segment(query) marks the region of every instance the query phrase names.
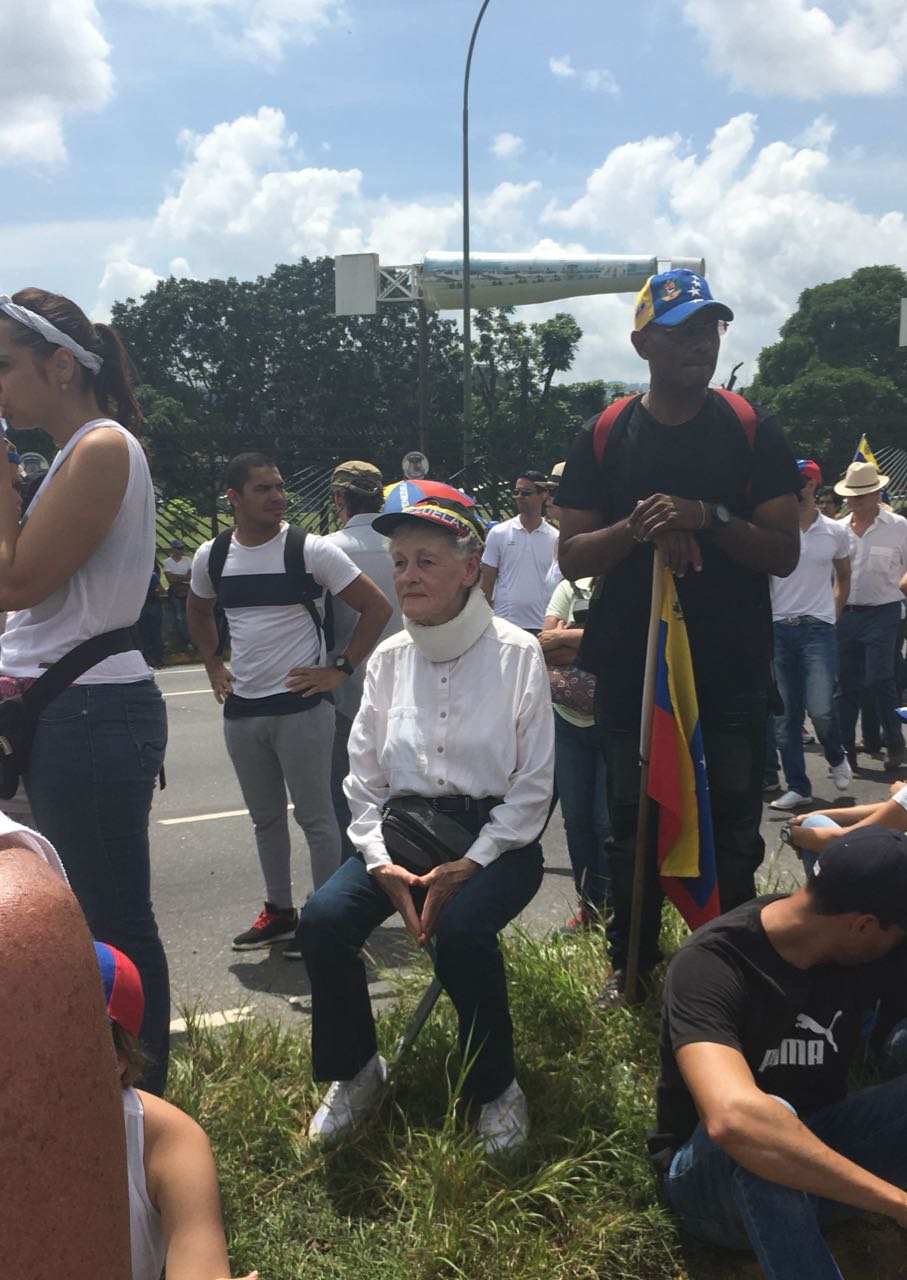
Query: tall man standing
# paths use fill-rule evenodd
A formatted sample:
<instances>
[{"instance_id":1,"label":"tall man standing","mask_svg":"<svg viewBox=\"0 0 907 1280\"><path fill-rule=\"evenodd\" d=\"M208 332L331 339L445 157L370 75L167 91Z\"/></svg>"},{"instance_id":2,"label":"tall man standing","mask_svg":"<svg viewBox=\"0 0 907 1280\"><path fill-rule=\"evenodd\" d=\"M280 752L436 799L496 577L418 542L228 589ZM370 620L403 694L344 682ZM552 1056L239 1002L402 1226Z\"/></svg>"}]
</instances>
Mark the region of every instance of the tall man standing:
<instances>
[{"instance_id":1,"label":"tall man standing","mask_svg":"<svg viewBox=\"0 0 907 1280\"><path fill-rule=\"evenodd\" d=\"M852 766L856 764L855 728L863 689L875 700L885 749L885 768L899 768L905 757L904 739L896 710L898 700L895 676L896 653L901 623L901 601L907 590L907 519L882 507L882 493L889 480L870 462L854 462L848 467L844 480L834 485L835 492L847 498L850 514L842 522L851 532L852 581L850 595L839 622L839 684L838 705L845 748Z\"/></svg>"},{"instance_id":2,"label":"tall man standing","mask_svg":"<svg viewBox=\"0 0 907 1280\"><path fill-rule=\"evenodd\" d=\"M811 803L812 790L805 766L802 733L804 712L809 713L835 786L845 791L854 776L845 755L834 695L837 664L836 624L848 598L851 575L849 553L850 541L846 526L819 513L815 499L816 490L822 483L821 470L812 459L798 461L803 483L800 499L800 560L794 572L786 578L771 578L775 674L784 711L775 721L777 745L780 749L787 791L771 803L773 809L789 810Z\"/></svg>"},{"instance_id":3,"label":"tall man standing","mask_svg":"<svg viewBox=\"0 0 907 1280\"><path fill-rule=\"evenodd\" d=\"M402 621L393 580L393 564L387 548L388 540L373 528L372 522L383 506L383 478L379 469L369 462L350 460L337 465L331 477L331 494L342 529L327 536L330 542L341 548L357 567L379 587L391 603L391 616L378 639L382 640L400 629ZM331 776L332 799L341 834L342 862L354 855L355 850L347 834L350 818L349 806L343 790L343 782L349 772L348 743L352 722L358 711L362 695L366 665L364 660L335 693L335 729ZM351 638L359 616L339 598L334 604L334 646L331 657L342 652Z\"/></svg>"},{"instance_id":4,"label":"tall man standing","mask_svg":"<svg viewBox=\"0 0 907 1280\"><path fill-rule=\"evenodd\" d=\"M675 576L690 640L710 788L720 900L725 910L751 898L764 847L759 831L772 637L768 574L789 575L798 561L798 469L776 420L709 389L730 309L713 299L704 278L683 269L651 277L638 296L631 343L650 367L650 391L627 401L603 446L592 419L572 447L558 494L561 511L560 564L566 578L601 575L578 660L582 668L597 673L596 719L603 736L614 843L609 855L614 913L608 936L613 972L600 997L602 1007L621 1001L628 946L640 777L639 736L654 547L659 547ZM639 960L641 977L658 962L661 896L655 865L656 830L651 830Z\"/></svg>"},{"instance_id":5,"label":"tall man standing","mask_svg":"<svg viewBox=\"0 0 907 1280\"><path fill-rule=\"evenodd\" d=\"M542 515L548 492L546 477L538 470L525 470L517 476L514 488L517 516L496 525L489 531L482 560L480 583L487 600L497 615L523 628L537 633L541 629L551 591L546 581L557 547L558 532Z\"/></svg>"},{"instance_id":6,"label":"tall man standing","mask_svg":"<svg viewBox=\"0 0 907 1280\"><path fill-rule=\"evenodd\" d=\"M307 534L298 565L292 560L298 545L283 517L287 505L283 479L273 460L261 453L242 453L230 461L227 470L227 496L234 510L236 529L202 545L194 558L188 606L189 625L218 702L223 703L226 745L252 819L265 886L265 905L252 926L233 939L234 950L252 949L293 938L298 916L293 904L286 794L289 789L295 819L303 830L309 848L315 889L325 882L340 865L340 838L331 803L330 766L334 727L334 709L326 697L346 681L375 644L390 615L390 603L342 551L320 536ZM328 666L323 665L324 645L316 596L322 587L339 597L361 616L344 651ZM218 639L213 614L216 599L226 611L233 642L229 668L218 654Z\"/></svg>"}]
</instances>

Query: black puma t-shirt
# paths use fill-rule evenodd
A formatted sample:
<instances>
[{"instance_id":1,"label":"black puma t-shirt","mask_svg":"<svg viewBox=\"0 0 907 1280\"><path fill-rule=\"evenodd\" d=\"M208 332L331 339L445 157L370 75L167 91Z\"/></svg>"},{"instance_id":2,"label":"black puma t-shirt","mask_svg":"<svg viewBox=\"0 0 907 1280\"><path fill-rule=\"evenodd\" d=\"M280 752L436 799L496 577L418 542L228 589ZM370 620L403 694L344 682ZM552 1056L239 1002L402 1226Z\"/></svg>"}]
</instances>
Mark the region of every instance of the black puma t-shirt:
<instances>
[{"instance_id":1,"label":"black puma t-shirt","mask_svg":"<svg viewBox=\"0 0 907 1280\"><path fill-rule=\"evenodd\" d=\"M777 418L759 414L752 448L734 411L716 394L710 391L698 415L682 424L668 426L657 421L639 402L611 431L600 465L594 456L592 419L571 448L557 498L562 507L599 511L606 527L630 516L638 501L657 493L724 504L732 514L748 520L757 505L789 493L799 494L801 476ZM744 567L719 548L710 530L699 534L704 569L677 579L678 596L685 616L701 705L710 693L719 704L725 693L767 676L773 643L768 575ZM593 597L578 663L601 677L597 712L606 728L633 730L639 723L651 589L653 547L641 543L601 581Z\"/></svg>"},{"instance_id":2,"label":"black puma t-shirt","mask_svg":"<svg viewBox=\"0 0 907 1280\"><path fill-rule=\"evenodd\" d=\"M656 1098L656 1127L647 1140L650 1155L661 1173L666 1172L675 1151L690 1137L698 1121L695 1105L676 1063L675 1052L686 1044L705 1042L727 1045L742 1053L761 1091L782 1097L803 1117L846 1096L848 1071L868 1017L878 1008L886 1024L907 1015L907 943L877 962L851 967L828 964L801 970L784 960L771 944L761 924L762 907L784 895L773 895L749 901L697 930L681 947L669 966L664 993L660 1039L661 1074Z\"/></svg>"}]
</instances>

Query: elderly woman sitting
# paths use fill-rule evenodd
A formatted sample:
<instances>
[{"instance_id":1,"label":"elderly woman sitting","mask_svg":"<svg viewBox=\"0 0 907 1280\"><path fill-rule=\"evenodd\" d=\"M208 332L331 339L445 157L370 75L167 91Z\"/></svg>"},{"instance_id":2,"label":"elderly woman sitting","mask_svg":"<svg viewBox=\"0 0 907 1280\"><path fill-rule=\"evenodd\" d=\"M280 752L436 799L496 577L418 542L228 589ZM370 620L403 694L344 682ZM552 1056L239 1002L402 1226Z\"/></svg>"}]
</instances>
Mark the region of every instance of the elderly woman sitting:
<instances>
[{"instance_id":1,"label":"elderly woman sitting","mask_svg":"<svg viewBox=\"0 0 907 1280\"><path fill-rule=\"evenodd\" d=\"M328 1145L360 1126L380 1102L388 1067L379 1054L361 949L372 930L396 911L420 947L435 939L435 972L457 1009L462 1060L471 1063L463 1092L482 1107L477 1127L488 1153L520 1146L529 1134L526 1100L516 1080L505 974L497 935L534 897L543 876L539 836L547 816L552 787L553 737L547 676L538 643L532 636L493 614L477 585L484 531L467 508L457 503L427 500L403 512L376 517L373 527L388 535L405 630L381 643L370 659L361 706L349 739L350 774L345 784L352 816L349 835L360 856L346 861L302 910L297 934L311 982L313 1067L316 1080L333 1082L308 1130L311 1142ZM424 796L438 812L453 817L474 836L466 854L418 876L390 859L381 826L387 801L403 796Z\"/></svg>"}]
</instances>

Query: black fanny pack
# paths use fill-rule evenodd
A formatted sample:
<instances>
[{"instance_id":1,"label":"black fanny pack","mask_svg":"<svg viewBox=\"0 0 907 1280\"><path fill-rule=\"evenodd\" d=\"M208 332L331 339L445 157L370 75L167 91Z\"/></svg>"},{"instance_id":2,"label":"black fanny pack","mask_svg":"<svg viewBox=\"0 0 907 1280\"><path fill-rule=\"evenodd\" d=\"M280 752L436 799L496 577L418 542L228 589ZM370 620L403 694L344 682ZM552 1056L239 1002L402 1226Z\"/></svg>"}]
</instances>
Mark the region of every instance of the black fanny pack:
<instances>
[{"instance_id":1,"label":"black fanny pack","mask_svg":"<svg viewBox=\"0 0 907 1280\"><path fill-rule=\"evenodd\" d=\"M429 798L413 795L404 795L390 799L383 810L382 833L386 849L393 862L416 875L424 875L436 866L464 857L472 846L480 829L487 822L491 810L502 801L494 796L478 799L460 796Z\"/></svg>"},{"instance_id":2,"label":"black fanny pack","mask_svg":"<svg viewBox=\"0 0 907 1280\"><path fill-rule=\"evenodd\" d=\"M36 723L41 713L66 687L100 661L114 654L138 648L134 631L132 627L116 629L84 641L62 657L20 694L0 700L0 799L10 799L15 795L22 775L27 771Z\"/></svg>"}]
</instances>

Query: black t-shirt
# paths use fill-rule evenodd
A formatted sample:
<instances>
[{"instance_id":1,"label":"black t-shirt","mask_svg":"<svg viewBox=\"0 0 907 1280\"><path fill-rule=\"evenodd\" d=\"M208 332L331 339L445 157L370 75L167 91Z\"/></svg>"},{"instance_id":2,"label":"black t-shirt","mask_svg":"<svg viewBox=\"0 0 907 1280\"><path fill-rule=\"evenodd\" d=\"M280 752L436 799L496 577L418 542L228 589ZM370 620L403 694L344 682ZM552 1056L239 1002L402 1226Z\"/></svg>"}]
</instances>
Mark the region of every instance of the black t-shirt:
<instances>
[{"instance_id":1,"label":"black t-shirt","mask_svg":"<svg viewBox=\"0 0 907 1280\"><path fill-rule=\"evenodd\" d=\"M637 502L658 492L725 505L736 516L748 519L757 505L788 493L799 493L800 479L795 461L777 419L759 413L752 449L737 416L721 397L710 391L700 412L685 424L662 425L637 401L626 420L612 429L600 466L594 456L592 429L583 429L570 451L557 498L562 507L599 511L606 527L630 516ZM711 691L719 702L724 692L766 674L773 646L768 575L745 568L720 549L709 531L699 535L704 569L677 580L678 593L686 620L700 701ZM606 576L595 593L578 664L600 676L599 708L607 728L633 730L639 722L651 588L652 546L642 543Z\"/></svg>"},{"instance_id":2,"label":"black t-shirt","mask_svg":"<svg viewBox=\"0 0 907 1280\"><path fill-rule=\"evenodd\" d=\"M674 1057L677 1050L687 1044L705 1042L727 1045L743 1054L761 1091L783 1097L803 1117L846 1096L848 1071L867 1016L879 1006L885 1023L907 1015L907 943L877 962L850 968L827 963L802 971L784 960L771 944L761 924L761 908L784 895L773 895L753 900L702 927L685 942L669 965L664 994L660 1038L661 1076L657 1090L656 1127L647 1140L650 1154L660 1172L666 1172L675 1151L690 1137L699 1119Z\"/></svg>"}]
</instances>

